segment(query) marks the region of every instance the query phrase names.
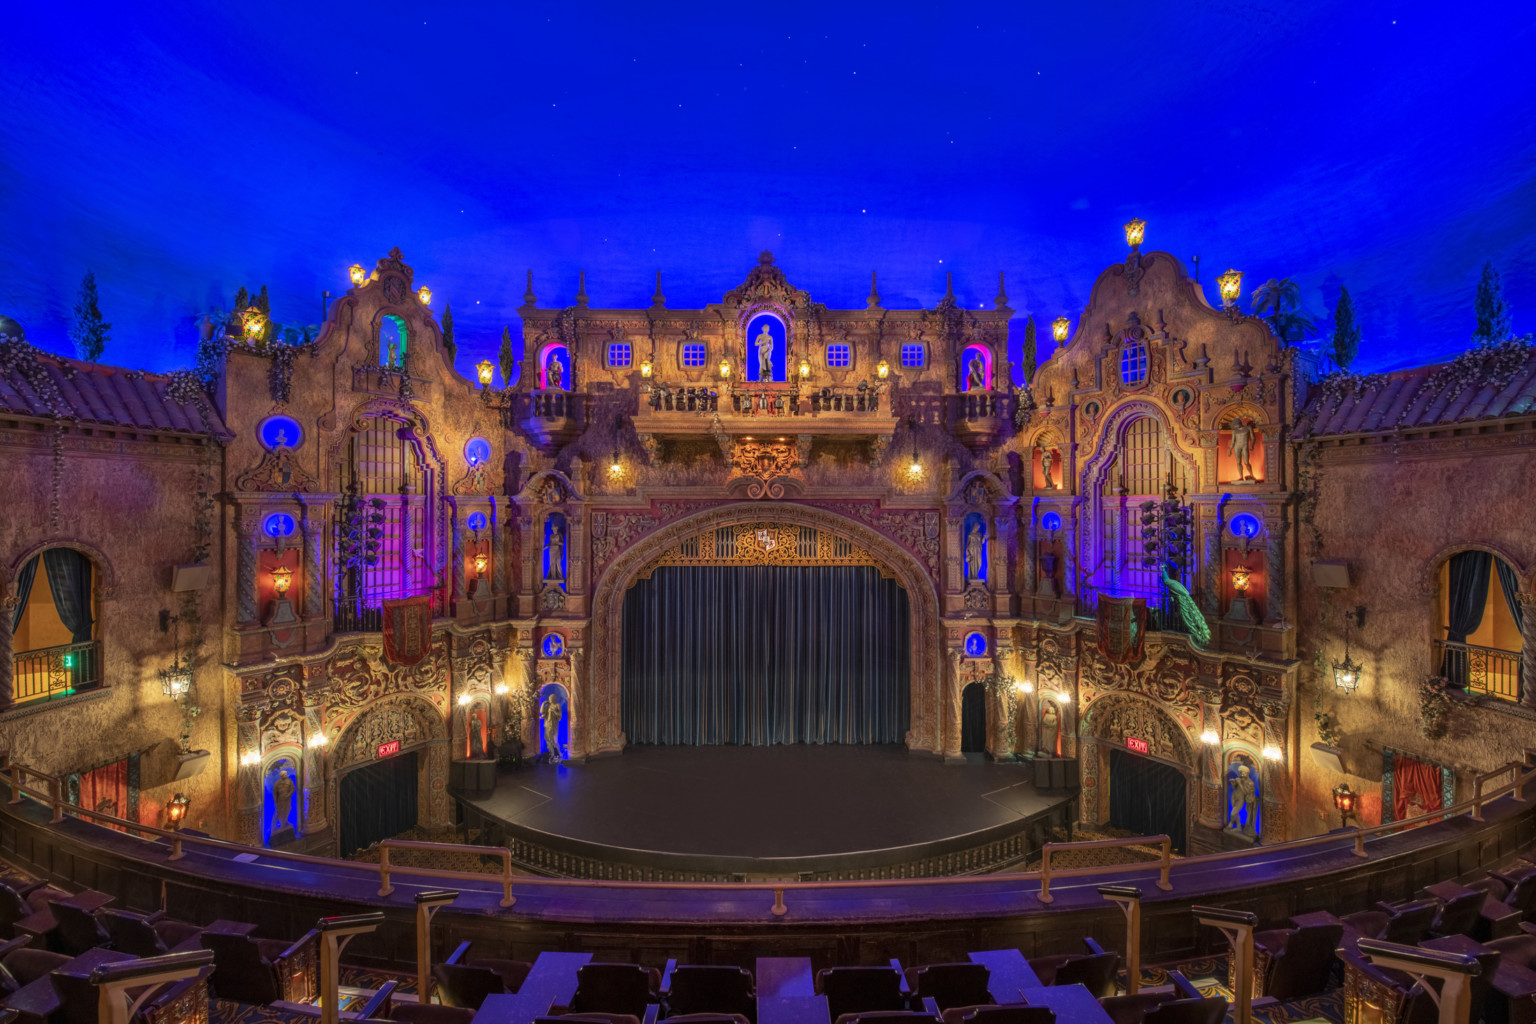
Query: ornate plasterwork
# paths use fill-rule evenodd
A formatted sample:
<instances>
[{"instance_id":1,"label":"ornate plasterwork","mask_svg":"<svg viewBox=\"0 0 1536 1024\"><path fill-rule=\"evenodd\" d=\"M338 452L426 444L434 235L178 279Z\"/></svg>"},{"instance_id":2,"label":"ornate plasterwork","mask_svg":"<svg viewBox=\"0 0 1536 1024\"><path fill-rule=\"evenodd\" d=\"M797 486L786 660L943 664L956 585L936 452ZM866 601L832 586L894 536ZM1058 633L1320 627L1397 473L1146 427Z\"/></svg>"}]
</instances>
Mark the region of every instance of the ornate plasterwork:
<instances>
[{"instance_id":1,"label":"ornate plasterwork","mask_svg":"<svg viewBox=\"0 0 1536 1024\"><path fill-rule=\"evenodd\" d=\"M720 528L768 522L785 528L811 527L830 536L844 536L883 565L908 593L910 611L911 675L911 726L906 740L910 749L939 753L952 746L958 756L959 736L946 736L944 708L956 702L952 694L941 693L940 686L953 691L954 681L939 663L938 595L931 577L912 554L866 525L813 507L784 503L744 503L718 507L689 516L625 548L603 575L594 596L593 613L594 640L589 673L578 673L576 686L583 709L583 749L586 754L621 750L626 741L621 729L619 688L624 594L634 580L659 557L690 539Z\"/></svg>"},{"instance_id":2,"label":"ornate plasterwork","mask_svg":"<svg viewBox=\"0 0 1536 1024\"><path fill-rule=\"evenodd\" d=\"M775 522L751 522L699 532L669 549L638 572L635 579L647 579L658 567L674 565L774 565L797 566L874 566L889 579L894 575L883 563L851 540L814 527L798 527Z\"/></svg>"},{"instance_id":3,"label":"ornate plasterwork","mask_svg":"<svg viewBox=\"0 0 1536 1024\"><path fill-rule=\"evenodd\" d=\"M257 463L235 479L235 490L245 492L308 493L314 485L314 478L299 463L292 448L283 445L279 445L265 452Z\"/></svg>"}]
</instances>

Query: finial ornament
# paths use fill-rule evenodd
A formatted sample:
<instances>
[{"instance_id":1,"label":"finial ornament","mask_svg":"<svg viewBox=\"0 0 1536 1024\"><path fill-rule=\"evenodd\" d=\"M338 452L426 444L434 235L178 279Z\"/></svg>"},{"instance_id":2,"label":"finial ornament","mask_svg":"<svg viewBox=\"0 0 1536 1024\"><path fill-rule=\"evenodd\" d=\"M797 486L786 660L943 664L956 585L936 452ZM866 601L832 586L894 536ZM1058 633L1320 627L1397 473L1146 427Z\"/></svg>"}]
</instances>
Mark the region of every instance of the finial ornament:
<instances>
[{"instance_id":1,"label":"finial ornament","mask_svg":"<svg viewBox=\"0 0 1536 1024\"><path fill-rule=\"evenodd\" d=\"M585 287L585 274L584 270L579 270L579 276L578 291L575 297L575 301L578 306L586 306L588 303L588 298Z\"/></svg>"},{"instance_id":2,"label":"finial ornament","mask_svg":"<svg viewBox=\"0 0 1536 1024\"><path fill-rule=\"evenodd\" d=\"M946 291L944 299L953 301L955 297L953 290L953 271L946 273Z\"/></svg>"},{"instance_id":3,"label":"finial ornament","mask_svg":"<svg viewBox=\"0 0 1536 1024\"><path fill-rule=\"evenodd\" d=\"M1004 272L999 271L999 290L997 295L994 300L996 308L1001 309L1007 306L1008 298L1005 288Z\"/></svg>"},{"instance_id":4,"label":"finial ornament","mask_svg":"<svg viewBox=\"0 0 1536 1024\"><path fill-rule=\"evenodd\" d=\"M661 278L661 270L656 271L656 287L652 299L653 307L663 307L665 304L665 298L662 291Z\"/></svg>"},{"instance_id":5,"label":"finial ornament","mask_svg":"<svg viewBox=\"0 0 1536 1024\"><path fill-rule=\"evenodd\" d=\"M871 290L867 300L868 307L872 309L879 308L880 298L877 287L877 273L872 270L871 277Z\"/></svg>"},{"instance_id":6,"label":"finial ornament","mask_svg":"<svg viewBox=\"0 0 1536 1024\"><path fill-rule=\"evenodd\" d=\"M525 306L532 306L536 304L536 298L533 289L533 278L532 269L527 269L527 283L523 301Z\"/></svg>"}]
</instances>

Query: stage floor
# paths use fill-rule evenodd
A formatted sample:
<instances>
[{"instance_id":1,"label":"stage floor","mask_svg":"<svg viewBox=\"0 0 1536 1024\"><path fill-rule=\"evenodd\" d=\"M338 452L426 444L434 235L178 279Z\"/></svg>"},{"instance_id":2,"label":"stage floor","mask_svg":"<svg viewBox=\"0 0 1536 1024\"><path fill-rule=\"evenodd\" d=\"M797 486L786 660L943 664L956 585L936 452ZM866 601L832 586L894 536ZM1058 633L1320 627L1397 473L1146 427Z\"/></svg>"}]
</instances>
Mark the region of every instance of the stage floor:
<instances>
[{"instance_id":1,"label":"stage floor","mask_svg":"<svg viewBox=\"0 0 1536 1024\"><path fill-rule=\"evenodd\" d=\"M1007 832L1069 799L1067 793L1038 794L1027 777L1028 766L977 761L953 766L894 746L632 747L622 754L577 765L539 765L500 775L492 795L462 801L508 826L509 834L609 848L610 856L646 851L671 857L719 859L845 858L873 853L906 849L906 860L937 844L956 849Z\"/></svg>"}]
</instances>

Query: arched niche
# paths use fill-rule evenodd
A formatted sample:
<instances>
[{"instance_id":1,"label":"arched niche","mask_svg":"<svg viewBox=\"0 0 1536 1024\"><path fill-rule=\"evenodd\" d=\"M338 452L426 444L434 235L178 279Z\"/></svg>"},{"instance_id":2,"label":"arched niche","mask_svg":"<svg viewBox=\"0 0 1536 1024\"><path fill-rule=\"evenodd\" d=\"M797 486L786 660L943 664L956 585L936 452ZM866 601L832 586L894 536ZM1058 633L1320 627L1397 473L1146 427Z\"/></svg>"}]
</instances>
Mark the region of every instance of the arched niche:
<instances>
[{"instance_id":1,"label":"arched niche","mask_svg":"<svg viewBox=\"0 0 1536 1024\"><path fill-rule=\"evenodd\" d=\"M1219 422L1216 456L1216 471L1218 484L1238 486L1265 483L1267 470L1265 444L1268 434L1263 413L1256 407L1246 403L1223 410Z\"/></svg>"},{"instance_id":2,"label":"arched niche","mask_svg":"<svg viewBox=\"0 0 1536 1024\"><path fill-rule=\"evenodd\" d=\"M534 703L538 724L536 739L538 755L547 759L549 754L549 738L546 720L546 701L553 701L559 713L558 723L555 730L555 741L559 749L557 760L563 760L570 750L571 708L569 692L562 683L552 682L544 685L538 689Z\"/></svg>"},{"instance_id":3,"label":"arched niche","mask_svg":"<svg viewBox=\"0 0 1536 1024\"><path fill-rule=\"evenodd\" d=\"M971 391L989 391L994 389L995 380L992 350L979 342L965 346L959 355L958 365L957 390L962 392Z\"/></svg>"},{"instance_id":4,"label":"arched niche","mask_svg":"<svg viewBox=\"0 0 1536 1024\"><path fill-rule=\"evenodd\" d=\"M422 755L418 767L418 823L427 827L444 827L452 821L447 788L450 757L450 742L447 719L431 703L417 696L397 693L384 696L373 702L345 728L333 746L326 789L332 820L340 820L339 785L341 776L380 759L380 748L398 741L398 754L418 752Z\"/></svg>"},{"instance_id":5,"label":"arched niche","mask_svg":"<svg viewBox=\"0 0 1536 1024\"><path fill-rule=\"evenodd\" d=\"M746 321L744 335L745 345L742 379L753 383L783 382L787 380L787 369L790 335L789 322L777 312L759 310L752 313ZM761 374L762 353L766 347L769 356L771 375L765 379ZM766 332L767 342L762 340Z\"/></svg>"},{"instance_id":6,"label":"arched niche","mask_svg":"<svg viewBox=\"0 0 1536 1024\"><path fill-rule=\"evenodd\" d=\"M1195 746L1189 733L1171 710L1159 702L1136 694L1110 693L1091 701L1084 710L1079 732L1082 739L1080 813L1083 824L1090 826L1106 824L1109 818L1110 753L1114 749L1129 750L1128 738L1146 742L1146 752L1134 751L1142 756L1177 768L1185 778L1185 835L1193 835L1199 808L1199 763Z\"/></svg>"},{"instance_id":7,"label":"arched niche","mask_svg":"<svg viewBox=\"0 0 1536 1024\"><path fill-rule=\"evenodd\" d=\"M568 348L563 342L555 341L546 344L540 348L538 355L538 382L541 390L571 390L573 386L573 360Z\"/></svg>"},{"instance_id":8,"label":"arched niche","mask_svg":"<svg viewBox=\"0 0 1536 1024\"><path fill-rule=\"evenodd\" d=\"M399 315L386 313L379 316L377 327L377 349L379 365L387 368L404 370L408 367L410 332L405 320Z\"/></svg>"}]
</instances>

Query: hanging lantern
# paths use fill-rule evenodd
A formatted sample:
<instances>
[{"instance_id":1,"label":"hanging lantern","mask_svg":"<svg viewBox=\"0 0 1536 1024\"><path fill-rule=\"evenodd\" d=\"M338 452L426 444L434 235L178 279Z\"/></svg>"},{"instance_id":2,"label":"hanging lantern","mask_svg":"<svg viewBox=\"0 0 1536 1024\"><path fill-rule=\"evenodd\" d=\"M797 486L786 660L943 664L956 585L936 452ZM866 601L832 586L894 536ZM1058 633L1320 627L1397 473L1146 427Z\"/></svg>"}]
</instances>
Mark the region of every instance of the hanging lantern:
<instances>
[{"instance_id":1,"label":"hanging lantern","mask_svg":"<svg viewBox=\"0 0 1536 1024\"><path fill-rule=\"evenodd\" d=\"M640 366L640 372L643 379L650 379L654 371L654 365L651 357L647 356L642 362Z\"/></svg>"},{"instance_id":2,"label":"hanging lantern","mask_svg":"<svg viewBox=\"0 0 1536 1024\"><path fill-rule=\"evenodd\" d=\"M1364 606L1346 611L1345 617L1345 648L1342 660L1332 662L1331 666L1336 687L1348 694L1353 692L1360 684L1362 666L1350 658L1350 628L1357 623L1363 625Z\"/></svg>"},{"instance_id":3,"label":"hanging lantern","mask_svg":"<svg viewBox=\"0 0 1536 1024\"><path fill-rule=\"evenodd\" d=\"M1224 308L1232 308L1239 298L1241 293L1242 272L1230 268L1226 273L1218 276L1217 281L1222 299Z\"/></svg>"},{"instance_id":4,"label":"hanging lantern","mask_svg":"<svg viewBox=\"0 0 1536 1024\"><path fill-rule=\"evenodd\" d=\"M354 287L363 285L366 279L366 272L361 264L353 264L349 269L350 280Z\"/></svg>"},{"instance_id":5,"label":"hanging lantern","mask_svg":"<svg viewBox=\"0 0 1536 1024\"><path fill-rule=\"evenodd\" d=\"M1337 785L1333 791L1333 798L1335 805L1341 816L1341 827L1346 827L1349 819L1355 816L1356 806L1359 794L1353 792L1347 782Z\"/></svg>"},{"instance_id":6,"label":"hanging lantern","mask_svg":"<svg viewBox=\"0 0 1536 1024\"><path fill-rule=\"evenodd\" d=\"M811 366L807 358L802 357L799 363L798 370L799 376L803 379L808 379L811 374Z\"/></svg>"},{"instance_id":7,"label":"hanging lantern","mask_svg":"<svg viewBox=\"0 0 1536 1024\"><path fill-rule=\"evenodd\" d=\"M178 830L187 813L190 801L184 793L176 793L167 804L166 811L168 821L172 830Z\"/></svg>"},{"instance_id":8,"label":"hanging lantern","mask_svg":"<svg viewBox=\"0 0 1536 1024\"><path fill-rule=\"evenodd\" d=\"M616 450L612 455L609 470L610 476L617 477L622 475L623 469L620 455Z\"/></svg>"},{"instance_id":9,"label":"hanging lantern","mask_svg":"<svg viewBox=\"0 0 1536 1024\"><path fill-rule=\"evenodd\" d=\"M719 374L722 379L729 379L731 372L731 367L729 361L723 358L719 365Z\"/></svg>"},{"instance_id":10,"label":"hanging lantern","mask_svg":"<svg viewBox=\"0 0 1536 1024\"><path fill-rule=\"evenodd\" d=\"M1052 326L1053 337L1059 343L1065 342L1069 336L1070 326L1070 320L1064 316L1053 321Z\"/></svg>"},{"instance_id":11,"label":"hanging lantern","mask_svg":"<svg viewBox=\"0 0 1536 1024\"><path fill-rule=\"evenodd\" d=\"M253 341L257 339L264 333L267 323L267 318L260 310L253 307L242 312L243 330L246 338Z\"/></svg>"},{"instance_id":12,"label":"hanging lantern","mask_svg":"<svg viewBox=\"0 0 1536 1024\"><path fill-rule=\"evenodd\" d=\"M432 295L431 289L426 286L421 286L417 292L417 297L423 305L430 306Z\"/></svg>"},{"instance_id":13,"label":"hanging lantern","mask_svg":"<svg viewBox=\"0 0 1536 1024\"><path fill-rule=\"evenodd\" d=\"M1127 243L1133 250L1138 249L1143 241L1146 222L1139 218L1134 218L1124 226L1125 235Z\"/></svg>"},{"instance_id":14,"label":"hanging lantern","mask_svg":"<svg viewBox=\"0 0 1536 1024\"><path fill-rule=\"evenodd\" d=\"M493 362L487 359L476 364L477 375L479 384L483 387L488 387L492 384L495 365Z\"/></svg>"}]
</instances>

